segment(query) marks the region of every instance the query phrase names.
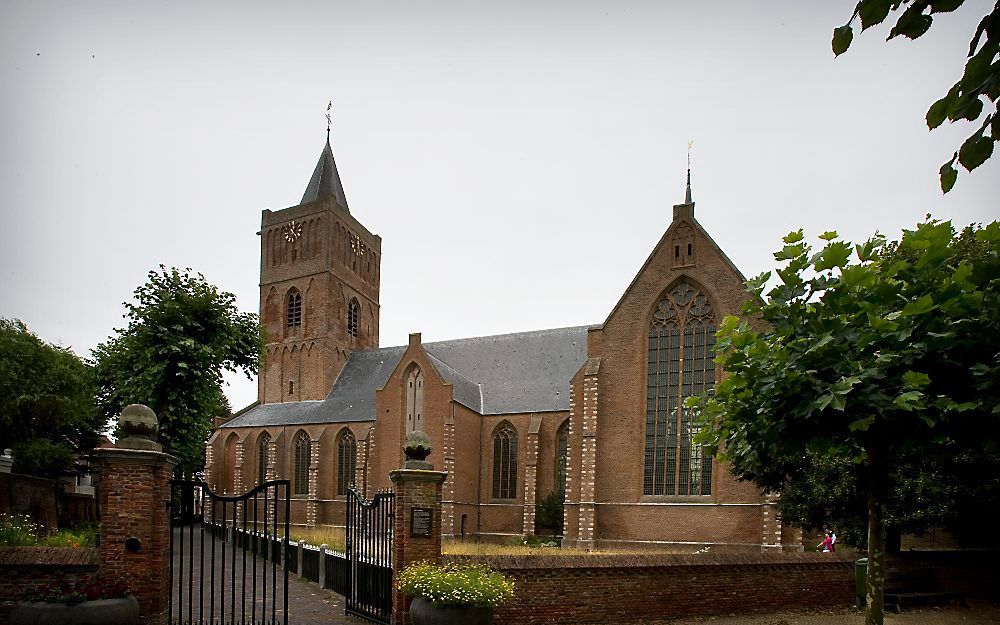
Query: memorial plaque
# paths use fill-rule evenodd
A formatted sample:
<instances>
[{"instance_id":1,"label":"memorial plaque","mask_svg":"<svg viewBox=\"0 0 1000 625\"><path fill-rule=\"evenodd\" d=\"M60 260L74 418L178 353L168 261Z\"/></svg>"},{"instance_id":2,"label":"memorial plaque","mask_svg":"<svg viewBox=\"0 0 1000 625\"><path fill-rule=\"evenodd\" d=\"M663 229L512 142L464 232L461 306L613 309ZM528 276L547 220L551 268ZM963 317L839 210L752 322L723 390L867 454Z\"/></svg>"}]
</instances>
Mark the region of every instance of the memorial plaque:
<instances>
[{"instance_id":1,"label":"memorial plaque","mask_svg":"<svg viewBox=\"0 0 1000 625\"><path fill-rule=\"evenodd\" d=\"M420 536L427 537L431 537L432 515L432 508L411 508L411 526L410 537L416 537Z\"/></svg>"}]
</instances>

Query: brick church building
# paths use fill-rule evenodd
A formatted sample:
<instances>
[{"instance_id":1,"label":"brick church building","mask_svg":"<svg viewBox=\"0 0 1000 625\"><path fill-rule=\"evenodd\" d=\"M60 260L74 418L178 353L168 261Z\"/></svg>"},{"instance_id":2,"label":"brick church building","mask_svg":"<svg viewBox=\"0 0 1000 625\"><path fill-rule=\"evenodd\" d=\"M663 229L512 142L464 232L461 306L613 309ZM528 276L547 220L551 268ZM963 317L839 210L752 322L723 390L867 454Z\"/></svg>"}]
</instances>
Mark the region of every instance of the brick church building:
<instances>
[{"instance_id":1,"label":"brick church building","mask_svg":"<svg viewBox=\"0 0 1000 625\"><path fill-rule=\"evenodd\" d=\"M693 425L682 398L709 390L722 376L712 359L716 327L724 316L738 313L745 298L744 277L696 219L689 178L685 201L673 207L673 220L603 323L427 343L412 333L407 346L379 347L381 237L370 232L350 210L328 139L300 203L278 211L263 210L261 225L260 316L267 333L257 401L214 430L208 445L205 477L216 492L241 493L266 479L291 479L293 524L344 524L347 489L352 485L368 496L390 486L388 472L403 465L401 445L407 432L420 428L433 440L432 464L449 473L443 489L443 535L497 541L535 532L536 502L555 491L563 496L564 545L608 548L664 545L713 545L715 549L742 550L800 544L796 530L781 526L768 499L749 483L738 482L721 464L692 443Z\"/></svg>"}]
</instances>

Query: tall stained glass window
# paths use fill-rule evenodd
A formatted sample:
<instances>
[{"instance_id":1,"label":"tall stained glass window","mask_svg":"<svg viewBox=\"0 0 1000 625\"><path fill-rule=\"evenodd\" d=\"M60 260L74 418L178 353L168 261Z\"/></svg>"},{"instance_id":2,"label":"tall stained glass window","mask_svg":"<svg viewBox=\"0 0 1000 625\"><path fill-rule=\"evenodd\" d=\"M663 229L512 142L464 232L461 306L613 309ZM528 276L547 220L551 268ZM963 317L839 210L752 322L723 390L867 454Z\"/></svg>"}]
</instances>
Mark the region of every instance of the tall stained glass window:
<instances>
[{"instance_id":1,"label":"tall stained glass window","mask_svg":"<svg viewBox=\"0 0 1000 625\"><path fill-rule=\"evenodd\" d=\"M516 499L517 495L516 487L517 465L517 434L512 425L506 422L500 426L494 436L493 473L492 495L493 499Z\"/></svg>"},{"instance_id":2,"label":"tall stained glass window","mask_svg":"<svg viewBox=\"0 0 1000 625\"><path fill-rule=\"evenodd\" d=\"M349 488L354 485L355 481L356 457L356 440L353 434L349 429L345 428L342 432L337 443L337 454L338 458L337 471L337 495L347 495Z\"/></svg>"},{"instance_id":3,"label":"tall stained glass window","mask_svg":"<svg viewBox=\"0 0 1000 625\"><path fill-rule=\"evenodd\" d=\"M311 459L311 441L308 435L304 432L300 432L295 441L294 446L294 476L293 493L296 495L305 495L309 494L309 479L308 470Z\"/></svg>"},{"instance_id":4,"label":"tall stained glass window","mask_svg":"<svg viewBox=\"0 0 1000 625\"><path fill-rule=\"evenodd\" d=\"M268 446L271 440L271 437L265 433L260 438L258 442L258 485L266 481L267 467L269 463L268 450Z\"/></svg>"},{"instance_id":5,"label":"tall stained glass window","mask_svg":"<svg viewBox=\"0 0 1000 625\"><path fill-rule=\"evenodd\" d=\"M683 407L683 398L704 393L715 386L714 350L716 326L715 316L708 298L701 290L686 282L680 282L658 303L648 334L648 349L646 431L644 466L644 495L711 495L712 457L691 441L698 430L690 412Z\"/></svg>"}]
</instances>

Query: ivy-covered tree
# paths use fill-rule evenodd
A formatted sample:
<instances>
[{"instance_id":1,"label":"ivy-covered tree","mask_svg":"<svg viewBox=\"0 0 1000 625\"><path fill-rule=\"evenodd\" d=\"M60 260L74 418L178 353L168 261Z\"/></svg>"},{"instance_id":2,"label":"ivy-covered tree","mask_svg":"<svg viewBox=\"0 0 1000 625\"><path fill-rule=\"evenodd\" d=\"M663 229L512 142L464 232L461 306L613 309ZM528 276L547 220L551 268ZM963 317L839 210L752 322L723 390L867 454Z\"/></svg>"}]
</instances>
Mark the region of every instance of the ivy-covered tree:
<instances>
[{"instance_id":1,"label":"ivy-covered tree","mask_svg":"<svg viewBox=\"0 0 1000 625\"><path fill-rule=\"evenodd\" d=\"M76 460L89 454L97 444L107 422L95 407L95 387L92 369L69 349L46 343L28 330L20 320L0 319L0 405L0 449L12 448L15 472L54 478L74 473L76 469Z\"/></svg>"},{"instance_id":2,"label":"ivy-covered tree","mask_svg":"<svg viewBox=\"0 0 1000 625\"><path fill-rule=\"evenodd\" d=\"M786 264L776 272L780 282L764 295L769 272L747 282L753 295L743 312L764 319L768 329L757 332L746 319L726 318L720 328L716 348L727 376L716 388L716 396L689 400L705 419L701 440L728 459L735 474L767 490L781 492L808 476L809 458L847 459L858 467L867 508L868 592L866 624L882 625L886 514L894 460L905 454L918 454L937 445L975 446L995 454L1000 450L1000 222L956 234L950 223L930 220L905 233L899 243L887 244L881 234L856 247L831 232L822 234L823 248L814 253L800 231L789 234L774 259Z\"/></svg>"},{"instance_id":3,"label":"ivy-covered tree","mask_svg":"<svg viewBox=\"0 0 1000 625\"><path fill-rule=\"evenodd\" d=\"M993 10L982 19L972 36L962 77L949 90L946 95L931 105L926 115L926 122L931 131L947 120L952 123L961 120L976 122L984 113L984 104L990 107L980 125L940 169L940 181L943 192L949 192L957 180L956 160L970 173L992 156L995 142L1000 141L1000 114L997 109L1000 90L1000 0ZM859 0L847 24L834 29L832 43L833 53L837 56L847 51L853 40L853 23L859 21L862 31L882 23L892 12L899 11L899 15L886 40L901 36L916 40L930 29L935 15L954 11L964 4L966 0Z\"/></svg>"},{"instance_id":4,"label":"ivy-covered tree","mask_svg":"<svg viewBox=\"0 0 1000 625\"><path fill-rule=\"evenodd\" d=\"M203 275L161 266L159 270L149 272L147 282L134 291L134 302L125 302L128 328L115 330L115 335L96 347L93 353L99 390L98 403L104 415L114 419L127 404L142 403L151 407L160 419L159 440L167 451L181 458L178 473L189 476L203 467L205 442L212 426L213 417L226 414L230 408L222 391L222 370L243 371L249 378L256 374L262 347L262 339L256 314L238 312L233 294L220 291L206 281Z\"/></svg>"}]
</instances>

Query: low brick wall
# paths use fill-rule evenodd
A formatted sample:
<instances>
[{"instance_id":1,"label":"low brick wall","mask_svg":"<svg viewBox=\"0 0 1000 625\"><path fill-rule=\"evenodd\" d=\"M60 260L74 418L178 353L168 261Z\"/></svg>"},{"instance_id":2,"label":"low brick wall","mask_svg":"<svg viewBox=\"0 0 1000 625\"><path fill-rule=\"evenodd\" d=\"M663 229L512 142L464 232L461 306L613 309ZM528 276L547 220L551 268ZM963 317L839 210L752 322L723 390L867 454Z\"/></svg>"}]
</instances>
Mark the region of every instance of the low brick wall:
<instances>
[{"instance_id":1,"label":"low brick wall","mask_svg":"<svg viewBox=\"0 0 1000 625\"><path fill-rule=\"evenodd\" d=\"M26 547L0 547L0 625L6 624L11 610L16 602L22 599L25 592L34 587L51 583L62 578L77 578L96 577L98 568L98 557L97 550L93 548Z\"/></svg>"},{"instance_id":2,"label":"low brick wall","mask_svg":"<svg viewBox=\"0 0 1000 625\"><path fill-rule=\"evenodd\" d=\"M887 559L887 568L889 580L895 572L904 573L915 571L931 571L943 590L968 592L971 598L990 601L1000 601L1000 552L993 550L974 551L904 552L889 555Z\"/></svg>"},{"instance_id":3,"label":"low brick wall","mask_svg":"<svg viewBox=\"0 0 1000 625\"><path fill-rule=\"evenodd\" d=\"M617 554L582 556L444 556L446 562L487 564L514 578L516 584L515 599L495 612L494 622L516 624L565 624L653 622L688 616L739 613L854 604L853 561L838 555L810 553L777 553L773 554Z\"/></svg>"}]
</instances>

